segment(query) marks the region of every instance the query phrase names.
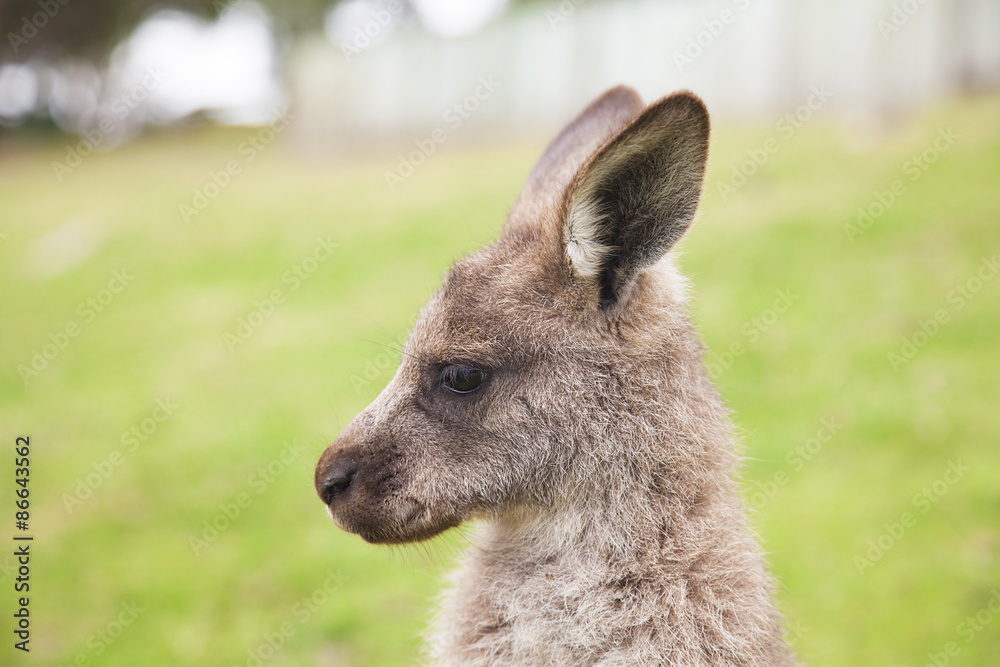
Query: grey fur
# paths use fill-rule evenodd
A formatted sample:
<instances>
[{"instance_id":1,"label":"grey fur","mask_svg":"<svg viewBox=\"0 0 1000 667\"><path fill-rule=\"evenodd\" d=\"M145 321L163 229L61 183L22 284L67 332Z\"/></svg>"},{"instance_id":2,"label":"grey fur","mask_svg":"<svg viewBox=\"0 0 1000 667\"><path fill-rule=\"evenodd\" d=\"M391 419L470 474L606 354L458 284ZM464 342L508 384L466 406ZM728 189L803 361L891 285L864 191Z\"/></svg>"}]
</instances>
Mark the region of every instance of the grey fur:
<instances>
[{"instance_id":1,"label":"grey fur","mask_svg":"<svg viewBox=\"0 0 1000 667\"><path fill-rule=\"evenodd\" d=\"M668 251L694 218L707 156L708 114L699 98L678 92L643 110L634 91L618 87L598 99L552 143L531 174L498 242L456 264L417 322L396 375L374 402L352 421L319 460L315 484L337 525L372 542L397 543L423 539L474 518L473 546L452 578L431 634L428 655L434 664L450 666L619 665L795 665L771 599L772 583L746 517L735 480L737 448L725 407L702 367L702 348L686 313L686 286ZM484 368L488 378L476 393L458 396L439 384L442 367L456 363Z\"/></svg>"}]
</instances>

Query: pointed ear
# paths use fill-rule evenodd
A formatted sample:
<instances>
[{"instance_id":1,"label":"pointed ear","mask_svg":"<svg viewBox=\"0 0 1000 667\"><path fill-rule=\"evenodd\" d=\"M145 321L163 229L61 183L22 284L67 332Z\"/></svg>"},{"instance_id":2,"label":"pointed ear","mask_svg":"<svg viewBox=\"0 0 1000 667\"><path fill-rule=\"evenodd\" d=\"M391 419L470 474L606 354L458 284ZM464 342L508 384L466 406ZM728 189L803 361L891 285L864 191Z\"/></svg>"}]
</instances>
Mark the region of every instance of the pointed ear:
<instances>
[{"instance_id":1,"label":"pointed ear","mask_svg":"<svg viewBox=\"0 0 1000 667\"><path fill-rule=\"evenodd\" d=\"M574 278L597 288L600 308L606 308L622 300L638 272L658 261L683 235L695 215L702 187L708 153L709 117L703 102L690 92L672 94L651 105L589 158L569 185L563 203L563 244Z\"/></svg>"},{"instance_id":2,"label":"pointed ear","mask_svg":"<svg viewBox=\"0 0 1000 667\"><path fill-rule=\"evenodd\" d=\"M512 209L511 223L521 218L516 213L519 208L533 207L537 211L539 207L547 206L557 210L570 183L584 163L593 153L639 114L644 106L638 94L628 86L618 86L602 94L571 122L549 145L530 173L520 196Z\"/></svg>"}]
</instances>

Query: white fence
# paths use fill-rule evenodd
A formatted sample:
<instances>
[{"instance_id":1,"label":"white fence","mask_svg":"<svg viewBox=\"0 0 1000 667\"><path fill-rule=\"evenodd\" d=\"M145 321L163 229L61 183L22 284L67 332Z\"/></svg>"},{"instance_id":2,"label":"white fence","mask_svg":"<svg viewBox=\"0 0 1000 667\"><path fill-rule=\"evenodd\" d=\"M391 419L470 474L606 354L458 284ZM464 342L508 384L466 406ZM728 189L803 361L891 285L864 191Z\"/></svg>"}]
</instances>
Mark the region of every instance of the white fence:
<instances>
[{"instance_id":1,"label":"white fence","mask_svg":"<svg viewBox=\"0 0 1000 667\"><path fill-rule=\"evenodd\" d=\"M701 94L716 115L776 118L805 102L814 91L824 91L830 99L824 105L833 111L891 116L933 101L971 91L1000 89L1000 0L631 0L625 1L565 0L515 9L476 36L458 40L437 39L410 25L380 27L374 16L366 27L373 35L385 29L386 38L365 47L363 38L345 48L321 39L301 45L293 58L292 75L298 135L311 144L325 146L413 139L440 127L445 131L462 126L462 134L490 133L503 135L547 131L567 120L600 91L619 83L631 84L648 100L684 87Z\"/></svg>"}]
</instances>

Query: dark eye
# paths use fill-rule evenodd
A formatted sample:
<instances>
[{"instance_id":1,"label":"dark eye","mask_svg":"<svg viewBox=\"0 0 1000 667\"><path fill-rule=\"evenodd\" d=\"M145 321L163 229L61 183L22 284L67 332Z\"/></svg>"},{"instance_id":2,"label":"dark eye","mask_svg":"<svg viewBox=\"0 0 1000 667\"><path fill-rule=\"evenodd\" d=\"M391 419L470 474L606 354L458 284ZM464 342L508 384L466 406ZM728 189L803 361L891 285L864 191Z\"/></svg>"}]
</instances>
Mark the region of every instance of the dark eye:
<instances>
[{"instance_id":1,"label":"dark eye","mask_svg":"<svg viewBox=\"0 0 1000 667\"><path fill-rule=\"evenodd\" d=\"M442 385L453 392L463 394L471 393L480 387L486 378L485 372L479 369L474 367L456 364L452 364L445 367L441 372L440 380Z\"/></svg>"}]
</instances>

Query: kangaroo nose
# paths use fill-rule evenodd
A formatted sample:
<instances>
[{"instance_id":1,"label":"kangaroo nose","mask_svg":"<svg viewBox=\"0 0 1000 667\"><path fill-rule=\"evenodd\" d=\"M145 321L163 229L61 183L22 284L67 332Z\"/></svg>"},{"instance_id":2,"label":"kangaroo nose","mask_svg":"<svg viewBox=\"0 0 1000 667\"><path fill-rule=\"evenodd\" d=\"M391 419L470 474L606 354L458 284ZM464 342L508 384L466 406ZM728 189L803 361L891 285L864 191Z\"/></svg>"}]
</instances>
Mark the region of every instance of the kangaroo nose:
<instances>
[{"instance_id":1,"label":"kangaroo nose","mask_svg":"<svg viewBox=\"0 0 1000 667\"><path fill-rule=\"evenodd\" d=\"M357 465L348 459L335 460L328 465L322 473L318 468L315 481L316 490L324 504L329 505L335 501L337 497L344 493L349 487L357 473Z\"/></svg>"}]
</instances>

